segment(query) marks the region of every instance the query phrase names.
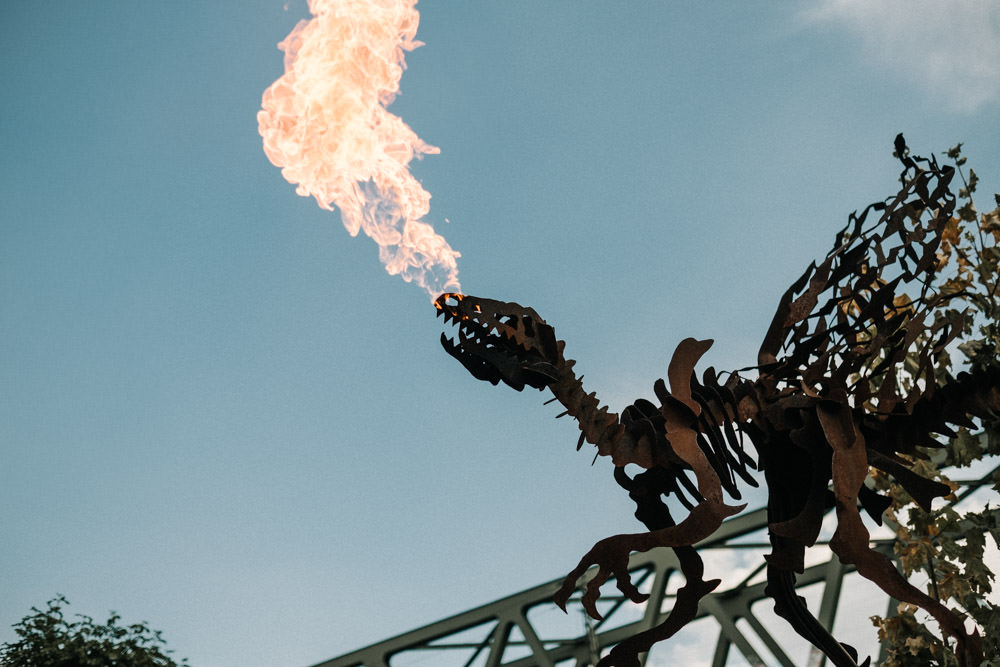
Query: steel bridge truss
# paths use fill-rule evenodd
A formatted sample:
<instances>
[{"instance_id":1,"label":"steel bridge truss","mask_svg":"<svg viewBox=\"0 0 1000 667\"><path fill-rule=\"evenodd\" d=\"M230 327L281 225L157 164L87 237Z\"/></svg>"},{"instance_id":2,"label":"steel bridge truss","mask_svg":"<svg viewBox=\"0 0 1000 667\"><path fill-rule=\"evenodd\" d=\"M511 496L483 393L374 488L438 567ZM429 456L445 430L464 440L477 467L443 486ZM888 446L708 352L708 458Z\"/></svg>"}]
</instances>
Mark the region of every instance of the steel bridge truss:
<instances>
[{"instance_id":1,"label":"steel bridge truss","mask_svg":"<svg viewBox=\"0 0 1000 667\"><path fill-rule=\"evenodd\" d=\"M447 667L589 667L618 642L664 621L673 604L674 593L684 582L679 563L670 548L632 554L629 565L632 581L651 598L643 605L636 605L618 593L611 579L598 605L604 620L592 622L584 613L577 594L571 600L564 615L551 601L562 580L554 580L322 663L313 667L402 667L413 665ZM697 619L672 638L653 647L645 662L648 667L671 664L696 664L714 667L738 665L795 667L801 665L824 667L826 659L773 614L773 606L764 594L765 580L763 554L768 552L766 509L760 509L725 521L715 535L697 545L706 565L705 578L723 577L723 587L701 600ZM807 602L823 626L833 629L845 581L867 582L838 560L822 539L807 554L807 567L797 578L797 589ZM875 629L867 618L872 615L893 616L898 605L872 586L876 593L861 614L854 598L846 620L864 628L868 643L853 641L861 653L883 661L886 648L876 645ZM991 481L992 472L979 479L960 483L965 487L948 506L955 505ZM873 546L892 557L892 532L884 528L880 539L873 539ZM597 572L595 567L584 576L581 587ZM687 650L684 661L676 658L678 648ZM730 581L735 573L739 581L733 586Z\"/></svg>"}]
</instances>

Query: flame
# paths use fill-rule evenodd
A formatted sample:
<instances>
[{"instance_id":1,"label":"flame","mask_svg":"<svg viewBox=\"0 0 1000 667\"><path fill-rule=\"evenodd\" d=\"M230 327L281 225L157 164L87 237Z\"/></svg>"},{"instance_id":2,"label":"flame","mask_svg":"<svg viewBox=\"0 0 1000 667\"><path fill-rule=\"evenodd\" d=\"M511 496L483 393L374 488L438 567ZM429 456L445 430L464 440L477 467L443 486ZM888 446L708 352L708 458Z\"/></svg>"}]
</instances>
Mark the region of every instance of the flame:
<instances>
[{"instance_id":1,"label":"flame","mask_svg":"<svg viewBox=\"0 0 1000 667\"><path fill-rule=\"evenodd\" d=\"M422 45L415 38L419 19L414 0L308 0L313 19L301 21L278 46L284 53L285 73L264 92L257 118L265 153L301 196L313 196L324 210L340 209L343 223L352 237L363 231L379 245L379 255L388 272L423 287L433 298L443 291L459 291L457 252L422 219L429 211L430 196L408 170L411 159L441 152L423 141L402 120L385 109L395 99L405 64L404 53Z\"/></svg>"}]
</instances>

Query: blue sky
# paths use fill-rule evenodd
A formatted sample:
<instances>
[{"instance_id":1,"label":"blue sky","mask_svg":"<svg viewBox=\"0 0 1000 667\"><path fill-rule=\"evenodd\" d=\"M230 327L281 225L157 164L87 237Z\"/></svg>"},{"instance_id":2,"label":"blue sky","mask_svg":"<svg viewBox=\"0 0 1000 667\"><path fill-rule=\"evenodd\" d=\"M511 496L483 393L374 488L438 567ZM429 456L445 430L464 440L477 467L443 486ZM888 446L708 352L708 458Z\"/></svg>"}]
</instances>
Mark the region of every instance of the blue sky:
<instances>
[{"instance_id":1,"label":"blue sky","mask_svg":"<svg viewBox=\"0 0 1000 667\"><path fill-rule=\"evenodd\" d=\"M574 451L576 429L534 393L521 395L476 382L439 348L440 325L423 291L383 272L370 239L348 237L338 217L296 194L262 153L255 117L262 92L283 70L277 44L307 12L304 0L233 2L4 2L0 12L0 397L0 528L0 642L14 638L9 626L59 592L79 611L100 617L110 609L163 630L170 646L196 666L308 665L566 573L597 538L639 528L605 461ZM461 254L460 277L467 293L531 304L554 326L592 388L616 409L650 392L677 342L688 335L717 340L704 362L726 370L751 364L777 298L812 258L824 255L848 213L895 191L892 138L902 130L916 153L940 152L960 141L982 181L982 202L1000 187L1000 10L987 3L955 2L942 14L929 2L901 2L615 3L519 0L499 3L421 2L420 48L409 55L401 95L391 108L440 151L413 169L432 197L429 220Z\"/></svg>"}]
</instances>

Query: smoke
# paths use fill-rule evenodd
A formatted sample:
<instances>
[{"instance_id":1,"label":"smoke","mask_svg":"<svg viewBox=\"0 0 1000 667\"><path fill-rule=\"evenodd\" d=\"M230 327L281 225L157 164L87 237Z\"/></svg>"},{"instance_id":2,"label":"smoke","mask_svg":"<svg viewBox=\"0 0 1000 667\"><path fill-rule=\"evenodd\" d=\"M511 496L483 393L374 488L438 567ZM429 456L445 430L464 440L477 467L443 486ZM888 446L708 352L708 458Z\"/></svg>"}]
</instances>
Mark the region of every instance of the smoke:
<instances>
[{"instance_id":1,"label":"smoke","mask_svg":"<svg viewBox=\"0 0 1000 667\"><path fill-rule=\"evenodd\" d=\"M339 208L344 226L353 237L362 231L379 245L379 255L388 272L423 287L432 298L445 291L459 291L457 260L460 255L422 219L429 211L430 195L408 170L411 159L439 153L439 149L424 142L403 120L385 109L394 101L405 66L405 53L421 45L415 38L419 20L414 0L308 0L313 19L301 21L278 47L284 51L285 73L264 92L257 119L265 153L301 196L313 196L323 209Z\"/></svg>"}]
</instances>

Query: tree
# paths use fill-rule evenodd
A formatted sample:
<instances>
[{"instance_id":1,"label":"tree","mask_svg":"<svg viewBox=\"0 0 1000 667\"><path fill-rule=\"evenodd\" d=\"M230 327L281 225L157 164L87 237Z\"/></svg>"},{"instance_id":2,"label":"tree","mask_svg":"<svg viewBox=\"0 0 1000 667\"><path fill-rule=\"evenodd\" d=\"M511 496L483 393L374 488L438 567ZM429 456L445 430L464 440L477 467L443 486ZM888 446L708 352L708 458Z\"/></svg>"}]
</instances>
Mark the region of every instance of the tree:
<instances>
[{"instance_id":1,"label":"tree","mask_svg":"<svg viewBox=\"0 0 1000 667\"><path fill-rule=\"evenodd\" d=\"M90 616L75 614L79 621L67 621L62 608L70 603L61 594L47 602L47 610L32 607L32 613L13 625L20 640L0 646L0 667L183 667L187 665L186 658L179 663L170 658L160 631L152 630L146 622L120 626L121 617L113 611L104 625L95 624Z\"/></svg>"},{"instance_id":2,"label":"tree","mask_svg":"<svg viewBox=\"0 0 1000 667\"><path fill-rule=\"evenodd\" d=\"M950 507L928 513L913 504L908 494L886 474L873 476L874 488L887 494L894 500L884 516L896 532L895 552L905 576L924 571L928 579L927 592L982 629L985 666L1000 667L1000 608L988 600L996 576L983 561L987 535L1000 546L1000 507L986 507L962 513ZM946 152L963 183L957 198L963 202L948 225L938 257L939 269L950 272L941 289L958 296L968 309L961 313L951 308L936 314L963 329L953 360L946 366L936 370L940 384L959 366L983 370L1000 364L1000 195L993 195L998 207L989 213L979 213L973 199L979 179L971 168L967 178L963 169L966 161L959 144ZM932 621L911 605L900 604L896 616L872 618L889 650L884 667L900 667L936 665L944 667L956 664L955 655ZM925 450L926 459L914 462L914 472L952 485L947 475L1000 453L1000 419L960 428L942 450ZM1000 490L1000 472L993 473L993 490ZM896 149L906 151L905 144Z\"/></svg>"}]
</instances>

